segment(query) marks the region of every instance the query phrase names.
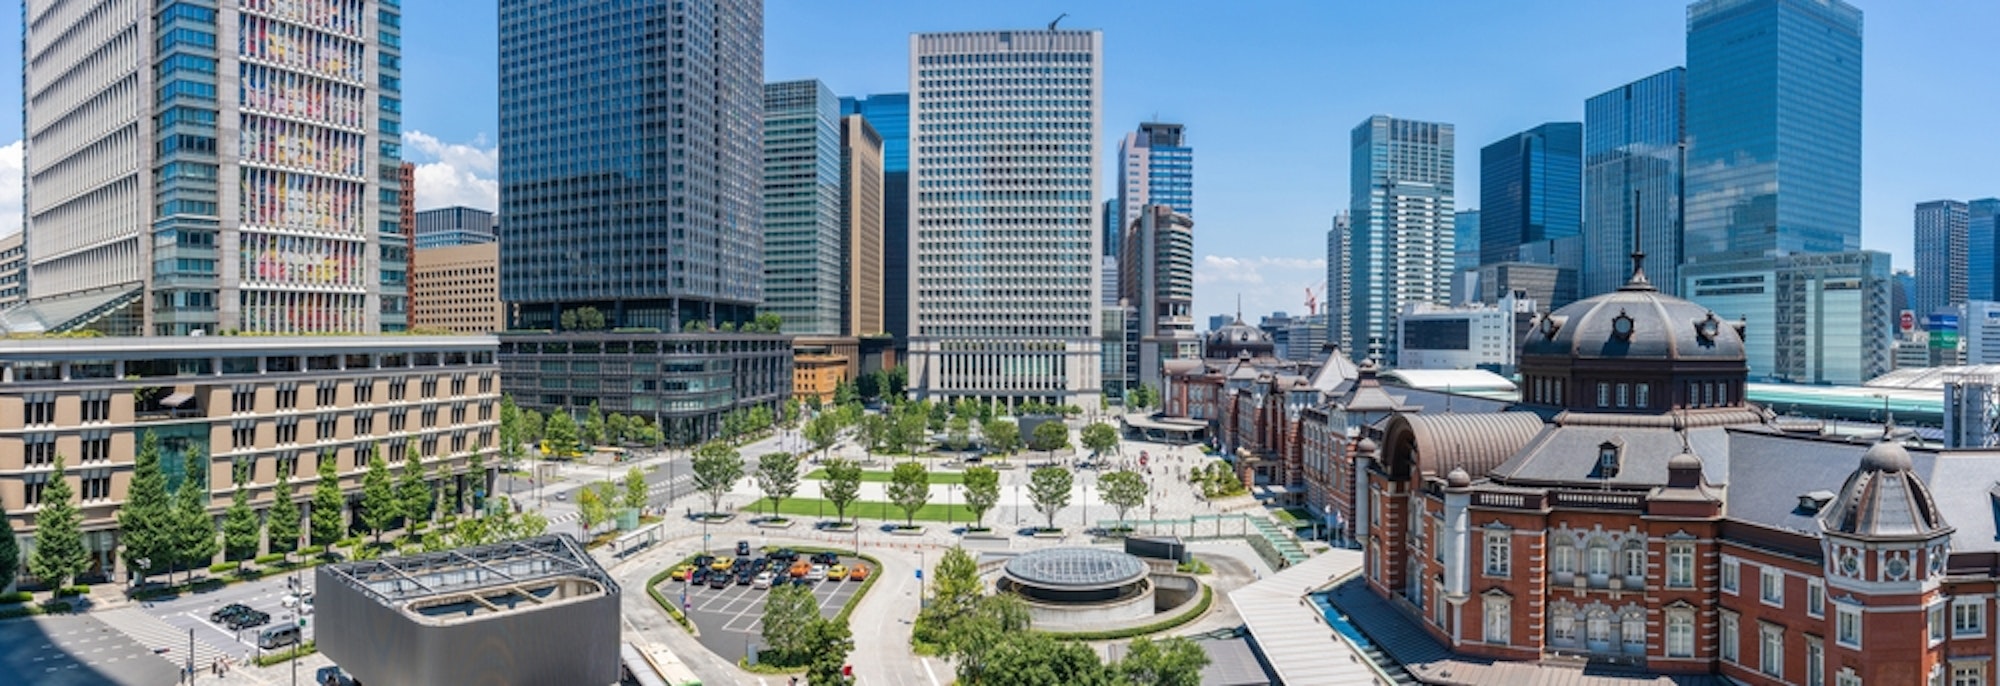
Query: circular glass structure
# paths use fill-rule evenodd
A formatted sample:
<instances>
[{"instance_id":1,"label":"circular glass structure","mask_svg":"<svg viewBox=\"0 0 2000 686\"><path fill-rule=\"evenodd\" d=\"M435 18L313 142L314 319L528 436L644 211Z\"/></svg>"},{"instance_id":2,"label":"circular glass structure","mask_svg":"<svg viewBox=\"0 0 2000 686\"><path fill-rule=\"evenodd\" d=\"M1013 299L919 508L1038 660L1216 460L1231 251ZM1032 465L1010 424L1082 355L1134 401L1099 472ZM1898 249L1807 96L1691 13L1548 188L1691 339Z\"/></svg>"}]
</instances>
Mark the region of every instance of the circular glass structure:
<instances>
[{"instance_id":1,"label":"circular glass structure","mask_svg":"<svg viewBox=\"0 0 2000 686\"><path fill-rule=\"evenodd\" d=\"M1052 548L1025 553L1005 563L1003 584L1009 589L1036 600L1061 603L1088 603L1114 600L1143 591L1148 571L1146 565L1136 557L1121 552L1089 548Z\"/></svg>"}]
</instances>

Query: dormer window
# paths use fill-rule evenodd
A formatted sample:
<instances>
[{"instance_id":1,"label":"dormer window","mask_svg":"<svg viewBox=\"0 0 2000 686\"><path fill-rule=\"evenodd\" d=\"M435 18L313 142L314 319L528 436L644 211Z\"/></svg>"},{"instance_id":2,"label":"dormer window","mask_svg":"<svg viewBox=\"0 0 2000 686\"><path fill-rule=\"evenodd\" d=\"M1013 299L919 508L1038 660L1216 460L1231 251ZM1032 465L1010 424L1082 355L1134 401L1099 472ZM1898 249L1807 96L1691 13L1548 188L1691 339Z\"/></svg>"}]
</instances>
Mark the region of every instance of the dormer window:
<instances>
[{"instance_id":1,"label":"dormer window","mask_svg":"<svg viewBox=\"0 0 2000 686\"><path fill-rule=\"evenodd\" d=\"M1619 314L1613 319L1612 324L1613 334L1616 339L1622 341L1629 341L1632 335L1634 326L1634 320L1622 309Z\"/></svg>"},{"instance_id":2,"label":"dormer window","mask_svg":"<svg viewBox=\"0 0 2000 686\"><path fill-rule=\"evenodd\" d=\"M1721 322L1711 310L1703 321L1698 322L1696 326L1697 334L1703 341L1712 341L1718 338Z\"/></svg>"},{"instance_id":3,"label":"dormer window","mask_svg":"<svg viewBox=\"0 0 2000 686\"><path fill-rule=\"evenodd\" d=\"M1596 469L1593 478L1608 479L1615 478L1619 473L1621 458L1621 447L1615 443L1607 442L1600 445Z\"/></svg>"}]
</instances>

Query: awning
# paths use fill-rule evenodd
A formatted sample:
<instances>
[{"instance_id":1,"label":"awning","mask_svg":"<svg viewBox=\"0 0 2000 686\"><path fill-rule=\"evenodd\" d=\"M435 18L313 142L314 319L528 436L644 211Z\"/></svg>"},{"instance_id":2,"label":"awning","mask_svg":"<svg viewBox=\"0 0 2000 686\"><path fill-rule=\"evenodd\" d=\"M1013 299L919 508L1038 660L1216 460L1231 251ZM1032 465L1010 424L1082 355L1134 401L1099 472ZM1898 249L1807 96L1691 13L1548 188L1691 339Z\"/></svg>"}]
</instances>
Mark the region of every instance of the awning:
<instances>
[{"instance_id":1,"label":"awning","mask_svg":"<svg viewBox=\"0 0 2000 686\"><path fill-rule=\"evenodd\" d=\"M178 408L192 400L195 395L190 392L177 392L168 396L161 401L161 406L171 408Z\"/></svg>"}]
</instances>

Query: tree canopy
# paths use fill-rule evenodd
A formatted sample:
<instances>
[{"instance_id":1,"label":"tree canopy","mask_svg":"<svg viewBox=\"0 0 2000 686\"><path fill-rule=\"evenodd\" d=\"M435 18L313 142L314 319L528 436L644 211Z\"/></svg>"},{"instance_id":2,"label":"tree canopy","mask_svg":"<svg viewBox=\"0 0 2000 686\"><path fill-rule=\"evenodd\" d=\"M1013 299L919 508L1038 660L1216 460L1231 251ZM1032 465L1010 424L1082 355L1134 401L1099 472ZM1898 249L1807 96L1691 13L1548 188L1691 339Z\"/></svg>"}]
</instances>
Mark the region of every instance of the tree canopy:
<instances>
[{"instance_id":1,"label":"tree canopy","mask_svg":"<svg viewBox=\"0 0 2000 686\"><path fill-rule=\"evenodd\" d=\"M1046 516L1050 530L1055 528L1054 519L1057 513L1070 503L1073 476L1069 470L1058 466L1038 468L1031 475L1029 489L1029 497L1035 508Z\"/></svg>"}]
</instances>

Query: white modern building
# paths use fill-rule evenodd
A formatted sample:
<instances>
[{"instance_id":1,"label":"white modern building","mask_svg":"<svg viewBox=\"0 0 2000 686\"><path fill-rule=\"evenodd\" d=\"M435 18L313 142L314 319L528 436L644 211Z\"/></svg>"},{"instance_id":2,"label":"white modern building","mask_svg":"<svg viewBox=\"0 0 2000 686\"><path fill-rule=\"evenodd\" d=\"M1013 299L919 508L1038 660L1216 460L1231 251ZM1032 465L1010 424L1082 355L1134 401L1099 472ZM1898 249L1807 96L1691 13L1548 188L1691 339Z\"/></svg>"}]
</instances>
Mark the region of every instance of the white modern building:
<instances>
[{"instance_id":1,"label":"white modern building","mask_svg":"<svg viewBox=\"0 0 2000 686\"><path fill-rule=\"evenodd\" d=\"M1164 204L1144 204L1130 216L1135 217L1125 229L1121 242L1123 249L1119 297L1137 311L1139 383L1163 389L1163 364L1170 359L1202 359L1201 341L1195 332L1192 312L1194 255L1193 219Z\"/></svg>"},{"instance_id":2,"label":"white modern building","mask_svg":"<svg viewBox=\"0 0 2000 686\"><path fill-rule=\"evenodd\" d=\"M1357 360L1374 359L1398 367L1396 317L1410 303L1448 303L1455 252L1455 137L1453 125L1374 115L1354 128L1351 134L1350 182L1351 236L1347 243L1346 295L1350 352Z\"/></svg>"},{"instance_id":3,"label":"white modern building","mask_svg":"<svg viewBox=\"0 0 2000 686\"><path fill-rule=\"evenodd\" d=\"M2000 364L2000 302L1984 301L1971 301L1966 304L1960 320L1961 341L1964 351L1964 364L1973 365Z\"/></svg>"},{"instance_id":4,"label":"white modern building","mask_svg":"<svg viewBox=\"0 0 2000 686\"><path fill-rule=\"evenodd\" d=\"M1682 265L1682 294L1726 320L1741 320L1746 324L1745 351L1751 380L1855 386L1891 370L1893 352L1892 313L1890 302L1890 256L1874 250L1709 261Z\"/></svg>"},{"instance_id":5,"label":"white modern building","mask_svg":"<svg viewBox=\"0 0 2000 686\"><path fill-rule=\"evenodd\" d=\"M1145 122L1136 131L1125 133L1119 144L1119 166L1106 236L1105 254L1116 256L1122 254L1122 233L1140 217L1141 208L1147 204L1163 205L1182 215L1193 216L1193 150L1185 143L1185 126L1175 123Z\"/></svg>"},{"instance_id":6,"label":"white modern building","mask_svg":"<svg viewBox=\"0 0 2000 686\"><path fill-rule=\"evenodd\" d=\"M106 0L28 0L24 6L27 304L0 322L9 331L97 330L105 333L175 335L233 330L267 333L367 333L405 328L407 318L406 268L409 248L401 232L400 119L400 3L378 0L201 2Z\"/></svg>"},{"instance_id":7,"label":"white modern building","mask_svg":"<svg viewBox=\"0 0 2000 686\"><path fill-rule=\"evenodd\" d=\"M1099 189L1102 88L1102 33L1088 30L1024 30L916 34L911 37L910 306L909 368L911 393L920 398L1058 402L1094 407L1101 389L1101 247Z\"/></svg>"},{"instance_id":8,"label":"white modern building","mask_svg":"<svg viewBox=\"0 0 2000 686\"><path fill-rule=\"evenodd\" d=\"M1502 297L1498 305L1474 305L1450 307L1427 303L1412 303L1404 306L1398 319L1397 343L1400 356L1398 369L1417 370L1456 370L1481 369L1504 375L1512 375L1516 364L1516 353L1519 343L1515 336L1517 315L1535 312L1535 300L1517 300L1510 295Z\"/></svg>"}]
</instances>

